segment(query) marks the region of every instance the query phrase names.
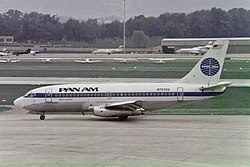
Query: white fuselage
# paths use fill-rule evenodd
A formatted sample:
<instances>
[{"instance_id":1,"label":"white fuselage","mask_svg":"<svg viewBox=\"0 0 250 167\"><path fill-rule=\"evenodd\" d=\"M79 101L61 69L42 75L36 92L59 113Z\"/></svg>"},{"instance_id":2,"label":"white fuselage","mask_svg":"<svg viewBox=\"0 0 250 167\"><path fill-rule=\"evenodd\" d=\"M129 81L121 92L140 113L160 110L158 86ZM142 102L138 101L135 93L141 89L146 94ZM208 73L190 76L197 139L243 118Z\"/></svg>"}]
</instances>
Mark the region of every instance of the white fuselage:
<instances>
[{"instance_id":1,"label":"white fuselage","mask_svg":"<svg viewBox=\"0 0 250 167\"><path fill-rule=\"evenodd\" d=\"M51 112L60 111L64 112L87 111L89 110L91 106L96 106L114 103L134 100L137 101L141 101L141 106L146 110L156 110L179 105L186 101L200 100L205 99L221 94L224 90L216 91L217 92L209 91L204 92L200 90L201 85L192 84L172 83L117 83L115 84L77 84L61 85L49 86L35 89L27 93L26 95L19 98L14 102L16 105L21 106L26 109L37 112Z\"/></svg>"},{"instance_id":2,"label":"white fuselage","mask_svg":"<svg viewBox=\"0 0 250 167\"><path fill-rule=\"evenodd\" d=\"M106 54L117 53L121 53L122 51L122 49L118 48L116 49L98 49L92 52L94 54Z\"/></svg>"},{"instance_id":3,"label":"white fuselage","mask_svg":"<svg viewBox=\"0 0 250 167\"><path fill-rule=\"evenodd\" d=\"M0 52L0 56L9 56L9 54L5 52Z\"/></svg>"},{"instance_id":4,"label":"white fuselage","mask_svg":"<svg viewBox=\"0 0 250 167\"><path fill-rule=\"evenodd\" d=\"M183 48L176 51L176 53L183 54L203 54L207 52L211 47L210 45L205 45L207 46L200 46L192 48Z\"/></svg>"}]
</instances>

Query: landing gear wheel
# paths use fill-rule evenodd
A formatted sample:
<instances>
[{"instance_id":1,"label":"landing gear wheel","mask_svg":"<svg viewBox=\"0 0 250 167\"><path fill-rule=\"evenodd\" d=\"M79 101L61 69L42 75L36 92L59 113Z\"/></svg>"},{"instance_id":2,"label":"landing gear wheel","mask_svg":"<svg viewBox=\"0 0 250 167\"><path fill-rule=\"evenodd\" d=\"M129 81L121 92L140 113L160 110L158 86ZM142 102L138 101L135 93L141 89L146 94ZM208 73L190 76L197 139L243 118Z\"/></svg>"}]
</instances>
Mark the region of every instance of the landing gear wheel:
<instances>
[{"instance_id":1,"label":"landing gear wheel","mask_svg":"<svg viewBox=\"0 0 250 167\"><path fill-rule=\"evenodd\" d=\"M121 121L125 121L128 117L129 116L119 116L119 120Z\"/></svg>"},{"instance_id":2,"label":"landing gear wheel","mask_svg":"<svg viewBox=\"0 0 250 167\"><path fill-rule=\"evenodd\" d=\"M40 118L40 120L44 120L45 119L45 115L41 115Z\"/></svg>"}]
</instances>

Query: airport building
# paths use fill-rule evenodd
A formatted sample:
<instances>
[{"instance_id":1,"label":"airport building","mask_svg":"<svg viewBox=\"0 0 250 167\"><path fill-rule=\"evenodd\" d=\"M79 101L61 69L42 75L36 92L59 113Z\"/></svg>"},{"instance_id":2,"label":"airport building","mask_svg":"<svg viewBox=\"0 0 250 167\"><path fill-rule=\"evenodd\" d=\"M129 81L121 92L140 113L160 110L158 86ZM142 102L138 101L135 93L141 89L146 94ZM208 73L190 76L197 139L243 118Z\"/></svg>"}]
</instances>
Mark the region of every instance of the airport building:
<instances>
[{"instance_id":1,"label":"airport building","mask_svg":"<svg viewBox=\"0 0 250 167\"><path fill-rule=\"evenodd\" d=\"M0 36L0 43L14 43L14 37L12 36Z\"/></svg>"},{"instance_id":2,"label":"airport building","mask_svg":"<svg viewBox=\"0 0 250 167\"><path fill-rule=\"evenodd\" d=\"M228 51L229 55L231 53L250 53L250 38L246 37L248 38L173 38L163 39L161 42L162 49L162 53L169 54L174 54L176 50L180 49L181 48L190 48L194 47L207 45L208 43L212 41L213 42L219 39L226 39L230 40Z\"/></svg>"}]
</instances>

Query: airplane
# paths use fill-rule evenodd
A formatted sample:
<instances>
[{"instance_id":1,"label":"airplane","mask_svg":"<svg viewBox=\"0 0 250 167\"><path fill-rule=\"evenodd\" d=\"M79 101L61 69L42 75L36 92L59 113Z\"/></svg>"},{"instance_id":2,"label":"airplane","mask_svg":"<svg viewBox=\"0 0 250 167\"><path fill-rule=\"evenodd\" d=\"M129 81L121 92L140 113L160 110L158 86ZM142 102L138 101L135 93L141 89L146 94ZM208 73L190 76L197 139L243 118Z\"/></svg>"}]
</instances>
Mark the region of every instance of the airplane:
<instances>
[{"instance_id":1,"label":"airplane","mask_svg":"<svg viewBox=\"0 0 250 167\"><path fill-rule=\"evenodd\" d=\"M91 64L92 63L98 63L102 61L98 60L91 60L87 58L88 59L82 60L74 60L74 62L81 63Z\"/></svg>"},{"instance_id":2,"label":"airplane","mask_svg":"<svg viewBox=\"0 0 250 167\"><path fill-rule=\"evenodd\" d=\"M40 60L45 63L53 63L53 60L60 59L58 58L35 58L39 60Z\"/></svg>"},{"instance_id":3,"label":"airplane","mask_svg":"<svg viewBox=\"0 0 250 167\"><path fill-rule=\"evenodd\" d=\"M31 50L30 53L31 54L34 56L37 54L44 53L46 53L47 49L45 48L42 50Z\"/></svg>"},{"instance_id":4,"label":"airplane","mask_svg":"<svg viewBox=\"0 0 250 167\"><path fill-rule=\"evenodd\" d=\"M17 59L11 59L9 58L5 60L0 60L0 63L16 63L21 61Z\"/></svg>"},{"instance_id":5,"label":"airplane","mask_svg":"<svg viewBox=\"0 0 250 167\"><path fill-rule=\"evenodd\" d=\"M1 51L0 54L0 56L9 56L9 54L5 52Z\"/></svg>"},{"instance_id":6,"label":"airplane","mask_svg":"<svg viewBox=\"0 0 250 167\"><path fill-rule=\"evenodd\" d=\"M116 49L98 49L93 51L92 53L95 54L106 54L110 55L112 53L121 53L123 50L123 45L121 45Z\"/></svg>"},{"instance_id":7,"label":"airplane","mask_svg":"<svg viewBox=\"0 0 250 167\"><path fill-rule=\"evenodd\" d=\"M118 61L122 63L128 63L130 61L135 61L139 59L134 58L130 58L126 59L122 58L112 58L112 60Z\"/></svg>"},{"instance_id":8,"label":"airplane","mask_svg":"<svg viewBox=\"0 0 250 167\"><path fill-rule=\"evenodd\" d=\"M0 51L0 56L9 56L9 51L5 50L7 49L2 49L4 50Z\"/></svg>"},{"instance_id":9,"label":"airplane","mask_svg":"<svg viewBox=\"0 0 250 167\"><path fill-rule=\"evenodd\" d=\"M28 49L25 51L15 51L11 54L18 56L24 54L29 54L31 50L32 49Z\"/></svg>"},{"instance_id":10,"label":"airplane","mask_svg":"<svg viewBox=\"0 0 250 167\"><path fill-rule=\"evenodd\" d=\"M42 87L28 91L26 94L18 98L14 102L15 105L31 111L40 115L41 120L45 120L45 113L54 112L82 112L83 116L85 111L92 111L95 116L104 117L117 117L122 121L126 120L129 116L136 116L144 114L144 112L156 110L181 105L187 102L196 101L211 98L224 93L226 89L232 82L219 82L229 41L227 40L220 40L215 42L213 46L199 61L193 68L191 71L178 81L171 83L100 83L94 84L90 83L86 84L69 84L55 85Z\"/></svg>"},{"instance_id":11,"label":"airplane","mask_svg":"<svg viewBox=\"0 0 250 167\"><path fill-rule=\"evenodd\" d=\"M204 54L213 46L211 42L210 41L207 45L203 46L199 46L191 48L182 48L176 51L176 53L183 54L193 54L197 55L201 54L202 55Z\"/></svg>"},{"instance_id":12,"label":"airplane","mask_svg":"<svg viewBox=\"0 0 250 167\"><path fill-rule=\"evenodd\" d=\"M149 58L148 60L152 61L157 64L163 64L167 62L168 61L172 61L177 59L173 58Z\"/></svg>"},{"instance_id":13,"label":"airplane","mask_svg":"<svg viewBox=\"0 0 250 167\"><path fill-rule=\"evenodd\" d=\"M128 60L127 59L119 58L115 58L111 59L114 60L118 61L122 63L128 63Z\"/></svg>"}]
</instances>

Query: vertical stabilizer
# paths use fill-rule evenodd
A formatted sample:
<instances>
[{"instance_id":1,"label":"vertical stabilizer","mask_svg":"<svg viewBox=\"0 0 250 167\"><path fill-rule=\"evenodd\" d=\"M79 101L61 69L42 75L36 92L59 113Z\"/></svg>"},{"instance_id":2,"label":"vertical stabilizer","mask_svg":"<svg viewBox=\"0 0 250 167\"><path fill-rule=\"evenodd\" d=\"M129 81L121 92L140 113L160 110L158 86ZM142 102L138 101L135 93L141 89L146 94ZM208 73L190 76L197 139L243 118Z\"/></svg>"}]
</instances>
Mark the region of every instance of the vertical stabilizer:
<instances>
[{"instance_id":1,"label":"vertical stabilizer","mask_svg":"<svg viewBox=\"0 0 250 167\"><path fill-rule=\"evenodd\" d=\"M219 41L215 41L213 45L194 67L188 74L178 81L176 82L181 83L200 84L204 84L208 85L215 84L219 82L220 76L222 71L225 58L229 42L228 40L217 40Z\"/></svg>"}]
</instances>

